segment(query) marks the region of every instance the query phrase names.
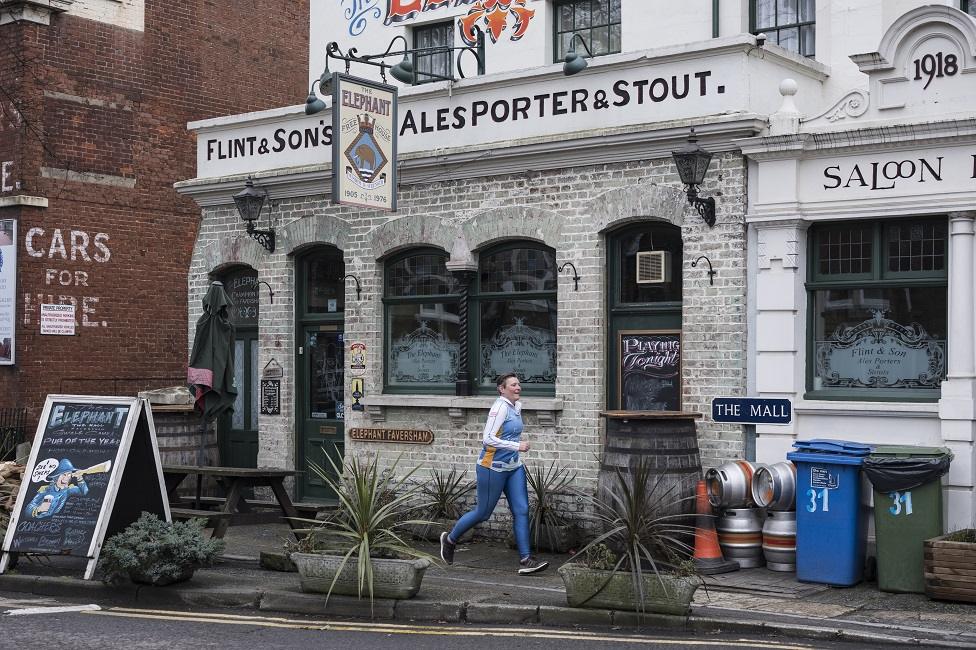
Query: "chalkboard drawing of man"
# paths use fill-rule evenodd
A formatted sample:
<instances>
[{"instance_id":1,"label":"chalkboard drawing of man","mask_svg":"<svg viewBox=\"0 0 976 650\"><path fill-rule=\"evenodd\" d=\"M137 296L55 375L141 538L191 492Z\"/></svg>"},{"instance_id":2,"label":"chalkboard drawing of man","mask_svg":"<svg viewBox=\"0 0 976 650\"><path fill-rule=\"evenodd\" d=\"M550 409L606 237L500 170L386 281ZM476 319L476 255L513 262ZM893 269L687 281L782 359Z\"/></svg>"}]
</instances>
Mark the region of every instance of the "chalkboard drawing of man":
<instances>
[{"instance_id":1,"label":"chalkboard drawing of man","mask_svg":"<svg viewBox=\"0 0 976 650\"><path fill-rule=\"evenodd\" d=\"M25 508L25 515L35 519L42 519L51 517L62 510L70 496L75 494L86 495L89 490L82 473L76 470L69 459L62 459L55 470L47 478L49 484L39 488L37 494Z\"/></svg>"}]
</instances>

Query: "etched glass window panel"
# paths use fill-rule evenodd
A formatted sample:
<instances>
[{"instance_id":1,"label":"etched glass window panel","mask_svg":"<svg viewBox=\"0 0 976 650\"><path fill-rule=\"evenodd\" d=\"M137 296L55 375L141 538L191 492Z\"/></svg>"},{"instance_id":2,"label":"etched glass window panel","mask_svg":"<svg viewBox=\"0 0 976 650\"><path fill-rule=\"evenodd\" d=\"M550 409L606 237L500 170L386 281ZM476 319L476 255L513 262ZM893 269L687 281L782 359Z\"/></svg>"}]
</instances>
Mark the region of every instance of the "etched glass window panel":
<instances>
[{"instance_id":1,"label":"etched glass window panel","mask_svg":"<svg viewBox=\"0 0 976 650\"><path fill-rule=\"evenodd\" d=\"M481 305L481 336L479 349L481 357L481 383L486 386L493 385L496 376L504 373L515 372L523 385L536 384L551 384L555 382L556 372L556 300L539 299L534 300L484 301Z\"/></svg>"},{"instance_id":2,"label":"etched glass window panel","mask_svg":"<svg viewBox=\"0 0 976 650\"><path fill-rule=\"evenodd\" d=\"M390 342L389 355L388 382L390 386L402 386L434 384L452 384L456 381L460 354L459 327L460 320L456 303L415 303L388 306L387 311Z\"/></svg>"},{"instance_id":3,"label":"etched glass window panel","mask_svg":"<svg viewBox=\"0 0 976 650\"><path fill-rule=\"evenodd\" d=\"M234 270L223 278L223 282L228 295L233 305L228 311L229 320L238 328L245 327L258 327L259 301L257 271L250 268Z\"/></svg>"},{"instance_id":4,"label":"etched glass window panel","mask_svg":"<svg viewBox=\"0 0 976 650\"><path fill-rule=\"evenodd\" d=\"M887 267L888 272L925 271L937 272L946 270L946 250L947 228L945 222L905 222L889 225L886 229L887 254L888 258Z\"/></svg>"},{"instance_id":5,"label":"etched glass window panel","mask_svg":"<svg viewBox=\"0 0 976 650\"><path fill-rule=\"evenodd\" d=\"M814 292L814 389L844 388L868 391L882 389L938 390L946 372L947 308L945 287L899 287L895 288L818 290Z\"/></svg>"}]
</instances>

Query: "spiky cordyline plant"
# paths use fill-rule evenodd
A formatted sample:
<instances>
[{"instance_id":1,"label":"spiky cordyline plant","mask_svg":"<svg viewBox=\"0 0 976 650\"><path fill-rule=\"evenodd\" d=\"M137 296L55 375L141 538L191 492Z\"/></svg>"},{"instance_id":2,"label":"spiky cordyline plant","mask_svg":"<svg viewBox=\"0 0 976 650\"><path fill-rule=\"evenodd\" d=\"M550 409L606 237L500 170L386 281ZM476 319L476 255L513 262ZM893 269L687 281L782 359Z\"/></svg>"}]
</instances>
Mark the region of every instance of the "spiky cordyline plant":
<instances>
[{"instance_id":1,"label":"spiky cordyline plant","mask_svg":"<svg viewBox=\"0 0 976 650\"><path fill-rule=\"evenodd\" d=\"M326 603L338 579L350 558L356 557L359 597L367 592L372 606L373 598L373 557L408 557L435 561L431 555L410 546L402 537L398 529L405 526L431 523L424 520L409 520L406 515L416 508L416 497L421 485L410 485L409 479L420 467L415 467L401 477L399 483L407 488L400 491L395 483L400 456L384 471L380 471L375 457L365 462L355 457L347 458L340 467L330 454L325 454L332 472L309 460L310 470L337 495L339 506L333 516L322 522L315 522L317 526L308 537L310 546L307 551L339 555L343 558L327 593Z\"/></svg>"},{"instance_id":2,"label":"spiky cordyline plant","mask_svg":"<svg viewBox=\"0 0 976 650\"><path fill-rule=\"evenodd\" d=\"M547 468L542 465L526 466L526 474L530 495L530 526L533 546L539 547L542 534L550 535L549 526L561 526L567 524L567 519L559 513L555 496L570 490L578 475L553 461ZM554 540L547 539L546 542L552 547Z\"/></svg>"},{"instance_id":3,"label":"spiky cordyline plant","mask_svg":"<svg viewBox=\"0 0 976 650\"><path fill-rule=\"evenodd\" d=\"M430 519L457 519L461 514L463 500L467 494L475 488L475 482L466 479L464 473L453 468L449 471L434 469L430 469L430 480L421 483L421 490L426 502L423 506L423 510Z\"/></svg>"},{"instance_id":4,"label":"spiky cordyline plant","mask_svg":"<svg viewBox=\"0 0 976 650\"><path fill-rule=\"evenodd\" d=\"M651 570L660 580L663 589L667 594L667 586L661 577L662 573L694 574L692 566L685 558L694 549L684 540L694 535L694 527L683 522L690 516L685 514L664 514L695 497L675 495L677 484L664 485L662 476L656 474L650 462L643 458L626 474L616 467L613 483L606 502L592 496L587 497L604 532L580 550L577 557L584 557L590 549L604 543L616 554L617 560L611 571L611 576L618 571L628 571L632 579L640 611L644 611L644 574ZM610 582L608 578L586 601L598 594Z\"/></svg>"}]
</instances>

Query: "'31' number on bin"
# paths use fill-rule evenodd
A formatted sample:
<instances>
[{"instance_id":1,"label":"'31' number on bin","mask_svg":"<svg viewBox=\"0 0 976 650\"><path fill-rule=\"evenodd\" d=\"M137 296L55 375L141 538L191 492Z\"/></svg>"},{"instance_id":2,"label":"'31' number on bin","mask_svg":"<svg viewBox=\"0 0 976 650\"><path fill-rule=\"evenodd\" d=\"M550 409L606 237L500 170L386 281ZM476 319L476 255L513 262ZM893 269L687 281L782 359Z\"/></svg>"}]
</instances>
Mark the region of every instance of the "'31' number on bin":
<instances>
[{"instance_id":1,"label":"'31' number on bin","mask_svg":"<svg viewBox=\"0 0 976 650\"><path fill-rule=\"evenodd\" d=\"M829 512L829 492L827 488L824 488L818 491L814 489L809 489L805 492L810 501L806 506L806 510L812 513L818 511L818 505L817 501L819 498L822 502L822 506L821 510L824 512Z\"/></svg>"},{"instance_id":2,"label":"'31' number on bin","mask_svg":"<svg viewBox=\"0 0 976 650\"><path fill-rule=\"evenodd\" d=\"M889 507L889 511L892 515L897 516L901 514L904 508L904 515L911 515L913 511L911 491L900 492L894 491L888 493L888 497L892 499L893 505Z\"/></svg>"}]
</instances>

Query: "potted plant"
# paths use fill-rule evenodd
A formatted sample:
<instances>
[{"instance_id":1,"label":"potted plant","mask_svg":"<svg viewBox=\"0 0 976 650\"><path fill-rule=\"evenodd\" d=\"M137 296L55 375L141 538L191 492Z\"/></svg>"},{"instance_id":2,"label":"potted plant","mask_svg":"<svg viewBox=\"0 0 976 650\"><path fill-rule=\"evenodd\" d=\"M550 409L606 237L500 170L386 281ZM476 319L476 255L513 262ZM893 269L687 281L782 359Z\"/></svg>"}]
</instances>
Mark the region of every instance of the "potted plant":
<instances>
[{"instance_id":1,"label":"potted plant","mask_svg":"<svg viewBox=\"0 0 976 650\"><path fill-rule=\"evenodd\" d=\"M539 550L560 553L567 553L577 545L576 526L573 521L562 515L557 500L558 496L570 490L577 477L577 473L553 462L546 468L540 465L529 466L526 473L530 499L530 531L533 547Z\"/></svg>"},{"instance_id":2,"label":"potted plant","mask_svg":"<svg viewBox=\"0 0 976 650\"><path fill-rule=\"evenodd\" d=\"M375 597L402 599L413 597L419 590L424 573L434 558L428 554L412 547L403 538L405 529L413 525L430 523L406 518L414 509L420 486L408 481L418 468L411 469L400 481L407 489L400 491L395 484L399 457L387 471L380 471L376 458L364 460L354 457L347 458L341 467L327 454L331 472L316 464L310 462L311 471L336 493L339 504L337 510L323 522L313 521L311 532L298 545L298 551L291 554L300 576L302 591L324 593L329 597L334 593L362 597L367 595L372 603Z\"/></svg>"},{"instance_id":3,"label":"potted plant","mask_svg":"<svg viewBox=\"0 0 976 650\"><path fill-rule=\"evenodd\" d=\"M677 501L669 493L673 486L666 490L647 459L643 459L625 475L618 467L606 502L587 496L596 519L604 531L580 551L571 562L560 567L559 572L566 588L568 605L575 607L587 607L681 615L688 614L694 593L701 582L687 556L691 549L687 541L694 532L694 528L682 522L686 515L662 514Z\"/></svg>"},{"instance_id":4,"label":"potted plant","mask_svg":"<svg viewBox=\"0 0 976 650\"><path fill-rule=\"evenodd\" d=\"M134 582L159 586L181 582L189 579L198 567L212 565L224 548L223 540L206 538L203 533L205 521L201 519L173 522L166 522L147 512L143 512L138 520L119 533L108 539L101 550L100 564L104 571L104 582L115 583L127 577Z\"/></svg>"},{"instance_id":5,"label":"potted plant","mask_svg":"<svg viewBox=\"0 0 976 650\"><path fill-rule=\"evenodd\" d=\"M935 599L968 602L976 602L976 575L972 575L973 568L976 564L976 529L961 529L945 535L926 540L924 544L924 564L925 592L928 597Z\"/></svg>"},{"instance_id":6,"label":"potted plant","mask_svg":"<svg viewBox=\"0 0 976 650\"><path fill-rule=\"evenodd\" d=\"M429 541L438 541L442 531L450 531L456 521L463 513L464 499L475 487L475 482L465 479L465 474L455 469L448 471L434 469L430 471L430 480L420 483L420 492L423 504L418 510L420 515L430 523L413 525L411 529L415 537ZM468 542L473 536L473 529L469 529L458 542Z\"/></svg>"}]
</instances>

